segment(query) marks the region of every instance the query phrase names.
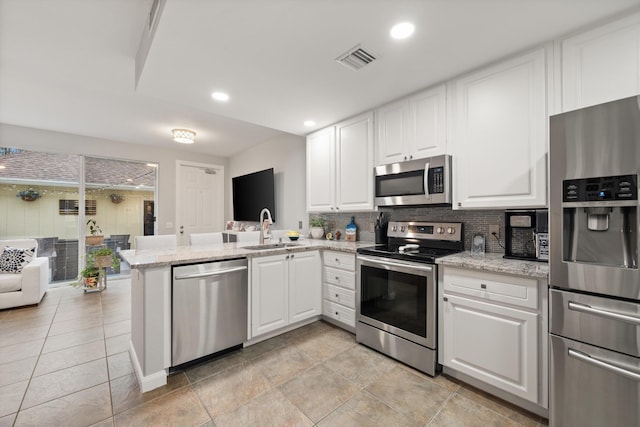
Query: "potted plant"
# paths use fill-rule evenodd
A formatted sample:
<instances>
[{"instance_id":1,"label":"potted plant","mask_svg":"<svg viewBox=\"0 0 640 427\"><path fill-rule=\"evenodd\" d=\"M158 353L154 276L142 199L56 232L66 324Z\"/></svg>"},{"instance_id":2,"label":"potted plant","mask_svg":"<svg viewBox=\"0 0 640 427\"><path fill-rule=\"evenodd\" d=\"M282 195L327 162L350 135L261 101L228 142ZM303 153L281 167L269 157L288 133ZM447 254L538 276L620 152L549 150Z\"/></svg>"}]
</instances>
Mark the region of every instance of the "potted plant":
<instances>
[{"instance_id":1,"label":"potted plant","mask_svg":"<svg viewBox=\"0 0 640 427\"><path fill-rule=\"evenodd\" d=\"M20 198L24 201L28 201L29 202L37 200L40 196L39 192L30 188L28 190L24 190L17 193L16 196Z\"/></svg>"},{"instance_id":2,"label":"potted plant","mask_svg":"<svg viewBox=\"0 0 640 427\"><path fill-rule=\"evenodd\" d=\"M113 193L109 195L109 197L112 203L116 204L120 204L124 199L124 196L114 193Z\"/></svg>"},{"instance_id":3,"label":"potted plant","mask_svg":"<svg viewBox=\"0 0 640 427\"><path fill-rule=\"evenodd\" d=\"M310 226L310 228L311 236L316 239L319 239L323 237L325 232L324 231L325 219L321 218L311 218L309 222Z\"/></svg>"},{"instance_id":4,"label":"potted plant","mask_svg":"<svg viewBox=\"0 0 640 427\"><path fill-rule=\"evenodd\" d=\"M105 268L110 267L114 269L118 268L120 264L119 260L110 248L106 247L107 248L101 248L92 252L88 254L88 259L92 259L94 265L99 268Z\"/></svg>"},{"instance_id":5,"label":"potted plant","mask_svg":"<svg viewBox=\"0 0 640 427\"><path fill-rule=\"evenodd\" d=\"M86 224L87 224L90 236L89 234L85 237L87 245L92 246L101 245L104 241L104 237L101 233L103 232L97 223L95 219L89 219Z\"/></svg>"},{"instance_id":6,"label":"potted plant","mask_svg":"<svg viewBox=\"0 0 640 427\"><path fill-rule=\"evenodd\" d=\"M92 257L87 256L87 262L84 269L80 272L80 276L79 285L85 288L95 288L98 286L100 274L100 270L95 264Z\"/></svg>"}]
</instances>

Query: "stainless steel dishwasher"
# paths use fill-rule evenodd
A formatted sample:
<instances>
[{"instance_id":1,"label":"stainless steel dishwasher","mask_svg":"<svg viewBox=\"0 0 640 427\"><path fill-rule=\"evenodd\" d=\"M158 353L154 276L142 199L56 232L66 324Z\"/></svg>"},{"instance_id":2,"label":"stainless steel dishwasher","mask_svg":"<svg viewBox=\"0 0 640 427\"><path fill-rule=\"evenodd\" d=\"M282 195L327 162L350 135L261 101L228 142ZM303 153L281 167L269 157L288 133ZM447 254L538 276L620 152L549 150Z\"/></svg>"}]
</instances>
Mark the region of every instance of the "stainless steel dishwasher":
<instances>
[{"instance_id":1,"label":"stainless steel dishwasher","mask_svg":"<svg viewBox=\"0 0 640 427\"><path fill-rule=\"evenodd\" d=\"M248 281L247 259L234 259L193 265L177 266L173 268L172 301L172 367L242 344L247 339Z\"/></svg>"}]
</instances>

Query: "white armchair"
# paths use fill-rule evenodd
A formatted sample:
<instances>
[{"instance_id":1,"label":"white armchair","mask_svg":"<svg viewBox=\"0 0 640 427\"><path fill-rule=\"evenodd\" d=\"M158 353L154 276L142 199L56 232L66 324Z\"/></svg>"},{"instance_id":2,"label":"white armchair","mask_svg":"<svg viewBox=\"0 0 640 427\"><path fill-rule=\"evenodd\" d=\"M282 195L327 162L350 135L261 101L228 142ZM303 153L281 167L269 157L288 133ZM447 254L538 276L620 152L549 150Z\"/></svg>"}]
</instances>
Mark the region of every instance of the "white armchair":
<instances>
[{"instance_id":1,"label":"white armchair","mask_svg":"<svg viewBox=\"0 0 640 427\"><path fill-rule=\"evenodd\" d=\"M37 257L37 241L34 239L17 239L13 240L0 240L0 255L4 251L4 247L9 246L14 248L25 249L36 248L34 258L23 268L21 273L0 273L0 309L29 305L38 304L41 300L49 285L49 267L48 258L44 257Z\"/></svg>"}]
</instances>

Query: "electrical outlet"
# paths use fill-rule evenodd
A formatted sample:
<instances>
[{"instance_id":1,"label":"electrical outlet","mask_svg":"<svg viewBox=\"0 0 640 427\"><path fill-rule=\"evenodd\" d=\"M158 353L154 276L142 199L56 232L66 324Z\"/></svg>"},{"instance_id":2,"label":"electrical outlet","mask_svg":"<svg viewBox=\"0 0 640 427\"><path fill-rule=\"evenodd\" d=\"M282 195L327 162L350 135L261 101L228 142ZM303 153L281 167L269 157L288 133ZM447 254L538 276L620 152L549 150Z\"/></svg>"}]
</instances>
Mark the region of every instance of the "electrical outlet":
<instances>
[{"instance_id":1,"label":"electrical outlet","mask_svg":"<svg viewBox=\"0 0 640 427\"><path fill-rule=\"evenodd\" d=\"M494 225L489 225L489 232L491 235L495 235L496 238L500 238L500 228L498 224L492 224Z\"/></svg>"},{"instance_id":2,"label":"electrical outlet","mask_svg":"<svg viewBox=\"0 0 640 427\"><path fill-rule=\"evenodd\" d=\"M304 222L300 221L298 223L298 228L301 229L302 229L303 225L303 223Z\"/></svg>"}]
</instances>

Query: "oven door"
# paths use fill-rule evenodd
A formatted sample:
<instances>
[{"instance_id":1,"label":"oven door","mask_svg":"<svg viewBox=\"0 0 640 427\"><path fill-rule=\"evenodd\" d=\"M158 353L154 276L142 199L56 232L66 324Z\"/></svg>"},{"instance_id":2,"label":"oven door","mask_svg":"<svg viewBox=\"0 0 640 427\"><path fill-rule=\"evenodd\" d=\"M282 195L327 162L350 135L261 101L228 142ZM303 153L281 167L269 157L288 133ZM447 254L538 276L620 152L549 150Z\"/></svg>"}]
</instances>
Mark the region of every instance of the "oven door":
<instances>
[{"instance_id":1,"label":"oven door","mask_svg":"<svg viewBox=\"0 0 640 427\"><path fill-rule=\"evenodd\" d=\"M358 255L357 321L385 331L429 348L435 348L436 342L435 332L436 306L436 265L408 262L382 257Z\"/></svg>"}]
</instances>

